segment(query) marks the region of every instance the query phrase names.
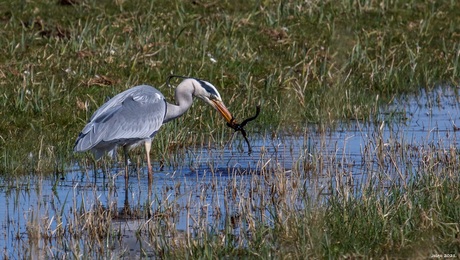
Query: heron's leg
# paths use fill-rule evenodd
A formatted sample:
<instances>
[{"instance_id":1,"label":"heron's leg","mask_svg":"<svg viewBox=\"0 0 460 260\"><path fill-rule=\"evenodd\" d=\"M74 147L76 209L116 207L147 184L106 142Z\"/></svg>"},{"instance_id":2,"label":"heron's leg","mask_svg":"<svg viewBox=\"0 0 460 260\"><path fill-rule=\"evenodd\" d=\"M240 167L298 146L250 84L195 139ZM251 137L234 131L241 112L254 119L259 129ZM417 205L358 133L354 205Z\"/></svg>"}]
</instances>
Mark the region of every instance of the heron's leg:
<instances>
[{"instance_id":1,"label":"heron's leg","mask_svg":"<svg viewBox=\"0 0 460 260\"><path fill-rule=\"evenodd\" d=\"M129 177L129 168L128 161L129 163L128 154L128 148L127 146L123 146L124 155L125 163L125 182L127 182Z\"/></svg>"},{"instance_id":2,"label":"heron's leg","mask_svg":"<svg viewBox=\"0 0 460 260\"><path fill-rule=\"evenodd\" d=\"M151 144L151 140L149 140L145 142L146 157L147 161L148 173L148 180L149 186L152 182L153 173L152 169L150 157Z\"/></svg>"},{"instance_id":3,"label":"heron's leg","mask_svg":"<svg viewBox=\"0 0 460 260\"><path fill-rule=\"evenodd\" d=\"M93 164L93 172L94 180L94 184L96 184L97 180L97 162L94 158L93 156L92 160Z\"/></svg>"},{"instance_id":4,"label":"heron's leg","mask_svg":"<svg viewBox=\"0 0 460 260\"><path fill-rule=\"evenodd\" d=\"M128 198L128 189L129 171L129 165L128 148L127 146L123 146L124 155L125 163L125 195L124 206L122 212L122 213L125 217L130 215L131 214Z\"/></svg>"},{"instance_id":5,"label":"heron's leg","mask_svg":"<svg viewBox=\"0 0 460 260\"><path fill-rule=\"evenodd\" d=\"M147 160L148 174L148 193L147 195L148 205L150 205L152 190L153 174L152 167L150 159L151 141L152 140L147 140L145 143L146 156ZM148 219L149 218L151 218L152 214L150 206L149 209L147 212Z\"/></svg>"}]
</instances>

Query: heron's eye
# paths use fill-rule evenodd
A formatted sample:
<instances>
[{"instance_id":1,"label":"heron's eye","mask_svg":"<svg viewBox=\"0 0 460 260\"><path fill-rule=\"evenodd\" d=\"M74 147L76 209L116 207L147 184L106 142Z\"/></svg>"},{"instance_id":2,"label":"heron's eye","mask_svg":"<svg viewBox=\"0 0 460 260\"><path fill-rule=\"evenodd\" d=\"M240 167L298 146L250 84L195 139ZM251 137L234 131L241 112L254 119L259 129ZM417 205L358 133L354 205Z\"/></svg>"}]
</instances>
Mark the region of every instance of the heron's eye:
<instances>
[{"instance_id":1,"label":"heron's eye","mask_svg":"<svg viewBox=\"0 0 460 260\"><path fill-rule=\"evenodd\" d=\"M217 98L217 96L213 94L210 94L210 95L209 99L212 100L216 100Z\"/></svg>"}]
</instances>

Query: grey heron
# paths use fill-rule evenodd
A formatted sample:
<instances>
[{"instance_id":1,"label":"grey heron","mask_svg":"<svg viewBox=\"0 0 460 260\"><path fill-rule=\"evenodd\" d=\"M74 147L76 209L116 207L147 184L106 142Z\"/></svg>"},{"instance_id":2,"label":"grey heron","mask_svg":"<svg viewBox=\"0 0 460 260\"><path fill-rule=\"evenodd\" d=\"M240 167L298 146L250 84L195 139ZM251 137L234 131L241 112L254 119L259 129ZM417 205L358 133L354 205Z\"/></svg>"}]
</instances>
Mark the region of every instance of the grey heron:
<instances>
[{"instance_id":1,"label":"grey heron","mask_svg":"<svg viewBox=\"0 0 460 260\"><path fill-rule=\"evenodd\" d=\"M114 155L118 146L122 146L124 150L125 162L125 168L128 162L127 156L128 150L141 144L144 142L147 161L149 184L152 180L152 168L150 158L151 142L157 132L163 124L181 116L191 107L193 101L193 97L197 97L217 110L224 117L228 124L236 124L231 114L224 104L220 95L216 88L210 83L201 79L180 77L185 79L176 87L175 94L175 104L167 103L162 93L154 87L146 85L136 86L118 94L112 98L95 111L87 124L80 133L73 149L77 152L92 151L95 155L96 160L106 153L112 156ZM126 169L125 178L128 179L128 173Z\"/></svg>"}]
</instances>

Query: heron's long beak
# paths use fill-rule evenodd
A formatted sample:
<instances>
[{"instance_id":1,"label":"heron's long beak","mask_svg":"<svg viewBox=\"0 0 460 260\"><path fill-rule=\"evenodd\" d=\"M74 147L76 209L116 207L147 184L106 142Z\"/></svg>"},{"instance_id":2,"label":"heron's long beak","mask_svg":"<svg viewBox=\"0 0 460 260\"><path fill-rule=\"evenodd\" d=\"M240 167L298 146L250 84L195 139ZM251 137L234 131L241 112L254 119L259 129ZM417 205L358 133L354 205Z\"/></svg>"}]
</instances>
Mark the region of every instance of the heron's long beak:
<instances>
[{"instance_id":1,"label":"heron's long beak","mask_svg":"<svg viewBox=\"0 0 460 260\"><path fill-rule=\"evenodd\" d=\"M233 117L229 111L223 103L224 102L222 102L218 100L211 100L212 103L217 110L218 110L228 123L232 124L234 120Z\"/></svg>"}]
</instances>

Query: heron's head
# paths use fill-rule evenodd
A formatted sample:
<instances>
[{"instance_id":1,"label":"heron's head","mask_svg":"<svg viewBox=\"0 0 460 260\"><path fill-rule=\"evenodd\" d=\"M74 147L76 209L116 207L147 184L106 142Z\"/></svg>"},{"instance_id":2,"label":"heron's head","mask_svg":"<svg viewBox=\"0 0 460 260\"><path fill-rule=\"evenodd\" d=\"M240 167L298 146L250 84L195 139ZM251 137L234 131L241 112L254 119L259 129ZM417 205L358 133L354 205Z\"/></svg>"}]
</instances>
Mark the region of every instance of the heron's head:
<instances>
[{"instance_id":1,"label":"heron's head","mask_svg":"<svg viewBox=\"0 0 460 260\"><path fill-rule=\"evenodd\" d=\"M193 79L199 84L195 84L195 89L194 96L198 97L208 104L216 109L224 117L226 121L230 123L233 121L233 117L229 111L224 104L220 95L216 88L209 82L197 79Z\"/></svg>"},{"instance_id":2,"label":"heron's head","mask_svg":"<svg viewBox=\"0 0 460 260\"><path fill-rule=\"evenodd\" d=\"M224 104L219 93L215 87L211 83L198 79L190 78L185 80L190 80L190 84L194 87L193 95L198 98L199 98L217 110L225 119L229 123L233 123L233 117L229 111Z\"/></svg>"}]
</instances>

